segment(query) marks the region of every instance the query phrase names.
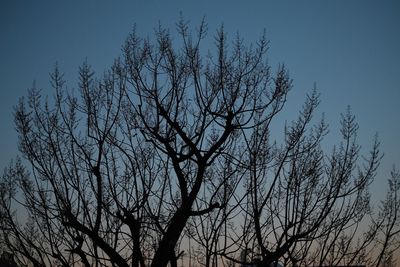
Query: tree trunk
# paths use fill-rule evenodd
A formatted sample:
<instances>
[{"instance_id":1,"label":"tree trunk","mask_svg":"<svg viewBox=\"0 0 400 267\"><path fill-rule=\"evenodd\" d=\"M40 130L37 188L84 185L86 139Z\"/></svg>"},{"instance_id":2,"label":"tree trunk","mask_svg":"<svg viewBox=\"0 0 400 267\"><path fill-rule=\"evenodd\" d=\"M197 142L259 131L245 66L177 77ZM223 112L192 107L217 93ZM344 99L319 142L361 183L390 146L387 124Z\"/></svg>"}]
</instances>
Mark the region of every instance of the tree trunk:
<instances>
[{"instance_id":1,"label":"tree trunk","mask_svg":"<svg viewBox=\"0 0 400 267\"><path fill-rule=\"evenodd\" d=\"M160 244L155 254L152 262L151 267L166 267L171 258L174 254L174 250L177 242L184 228L189 217L190 209L191 205L189 205L189 208L182 209L182 207L177 211L171 220L171 222L165 234L160 242Z\"/></svg>"}]
</instances>

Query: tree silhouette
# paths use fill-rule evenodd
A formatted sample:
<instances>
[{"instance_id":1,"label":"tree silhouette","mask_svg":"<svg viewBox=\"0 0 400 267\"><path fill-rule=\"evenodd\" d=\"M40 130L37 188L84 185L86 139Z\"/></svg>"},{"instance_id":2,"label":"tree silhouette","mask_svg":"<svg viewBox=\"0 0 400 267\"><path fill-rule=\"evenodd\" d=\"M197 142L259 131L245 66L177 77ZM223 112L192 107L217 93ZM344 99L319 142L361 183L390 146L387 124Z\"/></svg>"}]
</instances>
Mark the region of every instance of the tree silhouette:
<instances>
[{"instance_id":1,"label":"tree silhouette","mask_svg":"<svg viewBox=\"0 0 400 267\"><path fill-rule=\"evenodd\" d=\"M369 157L360 159L360 148L356 141L358 127L349 109L342 117L342 141L330 152L324 152L322 142L328 128L324 120L315 123L313 116L320 100L315 89L307 97L296 121L285 123L282 142L271 133L272 125L284 107L292 82L283 64L273 75L266 61L268 43L264 35L254 45L248 45L238 36L231 45L222 27L215 36L215 53L205 53L201 45L208 28L203 21L193 34L182 19L177 25L179 41L174 43L169 31L161 27L155 32L155 40L141 39L134 30L123 45L123 54L103 76L97 79L86 62L79 68L79 82L77 91L69 90L57 65L50 77L55 97L46 99L34 86L29 92L27 99L21 99L15 109L15 121L22 159L18 159L5 170L1 183L1 244L14 254L20 264L36 266L60 265L65 266L177 266L179 258L187 265L217 266L224 263L244 263L240 256L243 251L249 251L246 260L261 266L268 266L279 261L288 266L306 265L379 264L395 249L392 244L399 234L398 207L390 204L399 191L398 181L392 181L388 198L383 204L381 216L372 220L362 236L359 227L373 215L370 209L368 187L374 178L380 159L379 142L374 139ZM375 261L370 254L380 235L383 245ZM32 166L28 172L25 162Z\"/></svg>"}]
</instances>

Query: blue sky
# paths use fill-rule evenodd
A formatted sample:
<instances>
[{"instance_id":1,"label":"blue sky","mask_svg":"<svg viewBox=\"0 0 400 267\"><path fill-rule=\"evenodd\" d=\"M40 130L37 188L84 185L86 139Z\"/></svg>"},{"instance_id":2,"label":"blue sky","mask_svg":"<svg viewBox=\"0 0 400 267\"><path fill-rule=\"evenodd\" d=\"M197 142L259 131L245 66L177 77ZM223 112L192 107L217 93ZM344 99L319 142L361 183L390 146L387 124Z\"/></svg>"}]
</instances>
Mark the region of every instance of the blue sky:
<instances>
[{"instance_id":1,"label":"blue sky","mask_svg":"<svg viewBox=\"0 0 400 267\"><path fill-rule=\"evenodd\" d=\"M216 1L157 1L153 0L141 1L57 1L43 0L37 1L5 0L0 2L0 165L1 170L17 153L17 139L13 123L12 111L20 96L24 96L34 80L44 93L51 93L48 76L56 61L66 76L69 88L76 87L77 69L86 59L98 73L102 73L121 52L121 46L135 23L138 32L143 36L151 36L159 22L165 26L174 28L180 13L195 26L205 16L210 31L205 44L211 48L215 31L222 23L230 36L234 37L237 31L247 42L255 41L265 30L270 43L269 60L274 70L281 62L287 66L294 81L294 88L289 97L288 107L282 117L289 120L294 117L306 93L310 91L315 83L321 95L321 105L319 111L324 113L331 126L331 131L326 143L333 143L338 136L337 125L341 112L345 111L347 105L351 106L360 126L359 141L366 151L374 134L378 132L382 145L381 149L385 154L374 189L379 195L393 163L400 167L400 142L398 137L400 132L400 1L394 1Z\"/></svg>"}]
</instances>

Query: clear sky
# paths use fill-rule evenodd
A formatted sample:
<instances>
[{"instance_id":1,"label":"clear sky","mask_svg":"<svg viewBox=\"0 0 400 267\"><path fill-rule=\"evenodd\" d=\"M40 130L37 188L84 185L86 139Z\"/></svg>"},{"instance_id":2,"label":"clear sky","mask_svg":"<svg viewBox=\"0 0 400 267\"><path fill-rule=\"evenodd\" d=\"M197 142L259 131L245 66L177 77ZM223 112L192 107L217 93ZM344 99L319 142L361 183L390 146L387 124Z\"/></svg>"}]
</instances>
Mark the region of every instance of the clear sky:
<instances>
[{"instance_id":1,"label":"clear sky","mask_svg":"<svg viewBox=\"0 0 400 267\"><path fill-rule=\"evenodd\" d=\"M285 114L290 120L295 115L305 96L316 82L322 101L319 111L324 113L331 126L331 133L326 142L333 142L338 137L337 124L341 113L350 105L360 124L359 140L364 149L368 149L374 133L378 132L385 155L374 190L379 194L386 184L385 179L394 163L400 167L400 20L400 1L371 1L367 0L337 1L225 1L219 0L196 1L192 0L178 1L153 0L139 1L97 1L1 0L0 6L0 170L17 154L17 140L12 117L13 107L35 80L38 87L45 93L50 93L48 75L57 60L67 79L69 88L76 87L78 66L87 59L97 73L103 72L121 52L121 46L135 23L139 34L150 37L159 22L167 27L174 27L180 13L195 26L205 15L210 31L206 45L212 45L214 31L223 23L230 36L234 37L237 31L248 41L255 41L266 30L267 37L270 41L269 60L274 70L281 62L287 66L294 81L294 89L289 96L290 102Z\"/></svg>"}]
</instances>

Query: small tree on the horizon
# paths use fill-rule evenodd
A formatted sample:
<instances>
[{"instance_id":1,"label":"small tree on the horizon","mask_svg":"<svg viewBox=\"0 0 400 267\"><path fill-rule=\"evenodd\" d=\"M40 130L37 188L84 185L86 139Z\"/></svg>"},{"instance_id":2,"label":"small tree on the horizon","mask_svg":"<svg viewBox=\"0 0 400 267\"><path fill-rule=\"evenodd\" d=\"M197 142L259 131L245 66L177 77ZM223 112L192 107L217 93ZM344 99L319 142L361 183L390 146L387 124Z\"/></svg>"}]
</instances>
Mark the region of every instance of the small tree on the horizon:
<instances>
[{"instance_id":1,"label":"small tree on the horizon","mask_svg":"<svg viewBox=\"0 0 400 267\"><path fill-rule=\"evenodd\" d=\"M0 183L0 244L14 255L19 264L26 266L150 266L154 267L177 266L180 260L192 265L215 266L224 262L244 263L240 258L240 252L249 250L248 261L264 267L279 261L288 266L363 264L380 266L398 248L395 244L399 237L399 175L395 170L392 174L388 198L383 202L379 216L374 216L369 204L369 186L373 180L381 158L378 139L374 139L368 157L361 156L357 138L358 125L349 109L341 118L341 140L329 153L323 150L322 141L329 128L323 119L316 122L313 117L320 97L315 89L307 97L297 119L284 125L282 141L271 133L271 128L285 105L292 83L287 70L282 64L274 75L266 61L268 43L264 35L254 45L246 45L239 36L230 44L223 29L218 30L215 39L215 50L204 54L201 45L206 35L206 25L203 21L193 35L182 19L177 25L179 40L175 45L169 31L160 27L155 33L155 40L141 39L133 30L123 46L123 54L103 76L96 78L89 65L85 62L79 70L79 82L77 91L69 90L57 65L50 77L55 97L47 98L35 87L16 106L14 115L22 159L18 159L5 170Z\"/></svg>"}]
</instances>

